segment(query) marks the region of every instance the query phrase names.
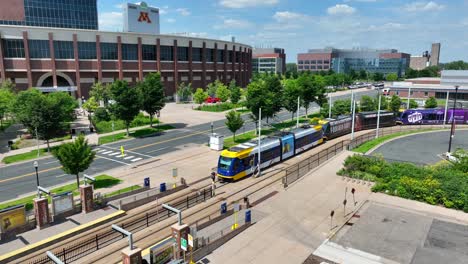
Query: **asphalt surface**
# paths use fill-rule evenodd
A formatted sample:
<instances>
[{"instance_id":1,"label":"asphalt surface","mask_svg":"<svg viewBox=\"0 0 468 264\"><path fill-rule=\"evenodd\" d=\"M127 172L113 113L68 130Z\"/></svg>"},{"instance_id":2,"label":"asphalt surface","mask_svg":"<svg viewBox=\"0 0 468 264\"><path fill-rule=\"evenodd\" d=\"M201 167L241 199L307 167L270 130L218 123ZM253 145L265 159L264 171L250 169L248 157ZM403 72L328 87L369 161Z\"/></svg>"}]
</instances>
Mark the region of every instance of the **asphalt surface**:
<instances>
[{"instance_id":1,"label":"asphalt surface","mask_svg":"<svg viewBox=\"0 0 468 264\"><path fill-rule=\"evenodd\" d=\"M98 146L93 149L98 153L95 160L85 174L94 175L113 169L124 166L132 166L137 162L147 159L153 158L163 154L178 150L189 144L207 144L209 141L209 135L211 132L211 124L207 123L184 128L184 124L172 124L180 128L167 131L155 136L124 141ZM0 202L16 198L21 195L36 191L36 176L32 160L27 162L9 165L5 166L0 169ZM75 176L65 174L61 168L59 162L53 157L39 159L39 176L40 186L45 187L49 187L67 183L75 180ZM227 136L233 135L225 126L225 120L213 121L213 132ZM255 124L248 120L247 115L242 116L247 120L243 127L237 132L240 133L255 129ZM270 123L283 121L291 119L291 113L283 111L274 120L270 120ZM368 90L355 93L356 98L360 98L363 95L373 95L377 94L377 90ZM349 98L351 94L345 94L332 97L332 100ZM309 109L309 113L316 112L319 108L315 105ZM124 147L126 156L121 157L120 152L120 146ZM300 111L301 115L305 114L305 108ZM266 125L266 120L262 124Z\"/></svg>"},{"instance_id":2,"label":"asphalt surface","mask_svg":"<svg viewBox=\"0 0 468 264\"><path fill-rule=\"evenodd\" d=\"M386 159L400 161L407 161L419 164L434 164L442 159L440 155L447 152L448 148L450 131L440 131L438 132L434 132L412 135L391 141L381 146L371 153L374 155L381 154ZM468 130L456 130L455 135L452 141L452 152L458 148L468 149Z\"/></svg>"},{"instance_id":3,"label":"asphalt surface","mask_svg":"<svg viewBox=\"0 0 468 264\"><path fill-rule=\"evenodd\" d=\"M467 263L468 255L468 238L466 234L468 226L435 219L429 215L410 212L376 204L371 204L369 208L361 214L359 220L354 224L343 235L333 239L337 243L345 247L359 250L389 259L404 264L432 264L449 263L458 264Z\"/></svg>"}]
</instances>

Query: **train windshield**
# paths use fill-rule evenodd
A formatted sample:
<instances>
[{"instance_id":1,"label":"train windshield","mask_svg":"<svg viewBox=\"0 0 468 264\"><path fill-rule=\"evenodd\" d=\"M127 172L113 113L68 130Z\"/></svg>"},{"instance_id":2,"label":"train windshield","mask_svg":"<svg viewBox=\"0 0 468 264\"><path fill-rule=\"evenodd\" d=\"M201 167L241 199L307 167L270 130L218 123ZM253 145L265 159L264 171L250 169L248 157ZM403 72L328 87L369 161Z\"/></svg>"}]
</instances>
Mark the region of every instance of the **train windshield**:
<instances>
[{"instance_id":1,"label":"train windshield","mask_svg":"<svg viewBox=\"0 0 468 264\"><path fill-rule=\"evenodd\" d=\"M223 157L221 156L219 161L219 165L218 166L220 169L229 170L230 167L233 160L232 158Z\"/></svg>"}]
</instances>

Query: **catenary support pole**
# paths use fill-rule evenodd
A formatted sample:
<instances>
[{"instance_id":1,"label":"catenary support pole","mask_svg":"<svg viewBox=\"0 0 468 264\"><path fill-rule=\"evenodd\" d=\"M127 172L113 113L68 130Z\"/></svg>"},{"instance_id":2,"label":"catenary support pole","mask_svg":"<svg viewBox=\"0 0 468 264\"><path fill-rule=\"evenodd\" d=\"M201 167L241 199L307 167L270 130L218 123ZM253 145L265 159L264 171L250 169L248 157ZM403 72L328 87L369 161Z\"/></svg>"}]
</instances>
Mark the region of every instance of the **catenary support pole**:
<instances>
[{"instance_id":1,"label":"catenary support pole","mask_svg":"<svg viewBox=\"0 0 468 264\"><path fill-rule=\"evenodd\" d=\"M407 101L407 109L410 109L410 99L411 91L411 87L409 87Z\"/></svg>"},{"instance_id":2,"label":"catenary support pole","mask_svg":"<svg viewBox=\"0 0 468 264\"><path fill-rule=\"evenodd\" d=\"M332 106L332 102L331 93L329 96L329 118L331 118L331 112Z\"/></svg>"},{"instance_id":3,"label":"catenary support pole","mask_svg":"<svg viewBox=\"0 0 468 264\"><path fill-rule=\"evenodd\" d=\"M259 126L258 137L258 171L257 176L258 178L261 174L261 167L260 169L261 161L261 108L259 108L259 113L258 128Z\"/></svg>"},{"instance_id":4,"label":"catenary support pole","mask_svg":"<svg viewBox=\"0 0 468 264\"><path fill-rule=\"evenodd\" d=\"M299 126L299 118L300 102L300 97L298 97L297 106L297 113L296 111L297 115L296 128L300 127Z\"/></svg>"},{"instance_id":5,"label":"catenary support pole","mask_svg":"<svg viewBox=\"0 0 468 264\"><path fill-rule=\"evenodd\" d=\"M378 138L379 136L379 131L380 119L380 115L381 109L380 111L381 105L381 95L379 91L378 111L377 109L377 121L376 134L375 138Z\"/></svg>"},{"instance_id":6,"label":"catenary support pole","mask_svg":"<svg viewBox=\"0 0 468 264\"><path fill-rule=\"evenodd\" d=\"M351 140L354 140L355 122L355 112L356 102L354 101L352 101L352 129Z\"/></svg>"},{"instance_id":7,"label":"catenary support pole","mask_svg":"<svg viewBox=\"0 0 468 264\"><path fill-rule=\"evenodd\" d=\"M455 128L455 120L456 106L458 90L459 86L457 84L455 87L455 96L453 108L452 112L451 129L449 143L448 153L452 152L451 151L452 140L454 136Z\"/></svg>"},{"instance_id":8,"label":"catenary support pole","mask_svg":"<svg viewBox=\"0 0 468 264\"><path fill-rule=\"evenodd\" d=\"M446 101L445 106L444 119L443 124L443 128L445 128L447 119L449 98L449 91L447 91Z\"/></svg>"}]
</instances>

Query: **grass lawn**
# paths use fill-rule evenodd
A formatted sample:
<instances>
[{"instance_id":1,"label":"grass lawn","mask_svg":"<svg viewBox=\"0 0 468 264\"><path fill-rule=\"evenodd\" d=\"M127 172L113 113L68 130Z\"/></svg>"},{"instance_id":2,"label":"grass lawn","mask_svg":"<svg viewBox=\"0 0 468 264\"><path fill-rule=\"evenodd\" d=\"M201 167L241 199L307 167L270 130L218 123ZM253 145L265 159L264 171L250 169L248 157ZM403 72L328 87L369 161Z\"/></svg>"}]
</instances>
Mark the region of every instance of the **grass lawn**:
<instances>
[{"instance_id":1,"label":"grass lawn","mask_svg":"<svg viewBox=\"0 0 468 264\"><path fill-rule=\"evenodd\" d=\"M427 131L431 131L440 130L438 129L421 129L417 130L400 132L395 133L390 135L382 136L378 138L364 143L352 150L355 152L361 153L365 153L376 146L382 143L391 139L405 135L413 134Z\"/></svg>"},{"instance_id":2,"label":"grass lawn","mask_svg":"<svg viewBox=\"0 0 468 264\"><path fill-rule=\"evenodd\" d=\"M134 131L131 131L129 137L126 136L126 132L119 133L112 135L103 136L99 137L99 145L119 141L124 139L133 138L137 138L150 135L155 134L159 132L167 130L174 129L174 127L170 125L157 125L156 127L150 128L145 128Z\"/></svg>"},{"instance_id":3,"label":"grass lawn","mask_svg":"<svg viewBox=\"0 0 468 264\"><path fill-rule=\"evenodd\" d=\"M122 182L120 179L115 178L108 175L100 175L95 177L96 181L94 184L94 190L113 186ZM0 204L0 210L3 209L14 206L25 204L27 210L31 210L33 207L33 199L36 198L36 194L31 196L26 197L6 203ZM76 183L73 183L56 188L51 190L51 193L57 194L62 193L69 192L73 192L73 195L79 195L79 192L77 188ZM82 180L79 184L85 184ZM52 200L48 197L49 202ZM72 176L69 177L72 178Z\"/></svg>"},{"instance_id":4,"label":"grass lawn","mask_svg":"<svg viewBox=\"0 0 468 264\"><path fill-rule=\"evenodd\" d=\"M37 150L33 150L33 151L28 152L15 155L9 156L3 158L2 162L6 164L9 164L17 162L31 160L37 158ZM47 152L47 148L42 148L44 149L39 149L39 157L44 156L52 154L49 152ZM58 148L56 147L51 147L51 152L54 148Z\"/></svg>"},{"instance_id":5,"label":"grass lawn","mask_svg":"<svg viewBox=\"0 0 468 264\"><path fill-rule=\"evenodd\" d=\"M113 192L107 193L103 196L106 197L111 197L117 195L118 195L129 192L143 188L139 185L132 185L134 186L127 187Z\"/></svg>"},{"instance_id":6,"label":"grass lawn","mask_svg":"<svg viewBox=\"0 0 468 264\"><path fill-rule=\"evenodd\" d=\"M224 102L226 103L208 104L204 104L193 109L199 111L216 112L222 112L233 109L242 107L242 105L240 104L235 104L228 102Z\"/></svg>"}]
</instances>

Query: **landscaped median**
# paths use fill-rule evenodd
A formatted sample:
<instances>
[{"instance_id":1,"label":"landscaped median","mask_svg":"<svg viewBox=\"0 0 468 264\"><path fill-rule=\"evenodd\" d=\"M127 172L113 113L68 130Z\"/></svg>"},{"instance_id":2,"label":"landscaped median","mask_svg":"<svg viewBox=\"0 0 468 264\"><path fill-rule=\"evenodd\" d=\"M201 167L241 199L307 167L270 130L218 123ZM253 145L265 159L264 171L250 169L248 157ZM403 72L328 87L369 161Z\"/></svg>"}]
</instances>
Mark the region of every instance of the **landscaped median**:
<instances>
[{"instance_id":1,"label":"landscaped median","mask_svg":"<svg viewBox=\"0 0 468 264\"><path fill-rule=\"evenodd\" d=\"M238 112L249 112L249 110L245 108L243 108L244 104L241 103L235 104L228 102L223 102L225 103L208 104L204 104L194 108L194 110L212 112L222 112L233 109L237 109ZM240 109L237 108L242 108Z\"/></svg>"},{"instance_id":2,"label":"landscaped median","mask_svg":"<svg viewBox=\"0 0 468 264\"><path fill-rule=\"evenodd\" d=\"M392 139L403 136L413 134L430 131L435 131L440 130L442 129L436 129L426 128L424 129L413 130L407 131L397 132L393 134L382 136L373 140L364 143L353 149L352 150L352 151L360 153L367 153L368 151L381 144Z\"/></svg>"},{"instance_id":3,"label":"landscaped median","mask_svg":"<svg viewBox=\"0 0 468 264\"><path fill-rule=\"evenodd\" d=\"M38 151L37 150L33 150L28 152L9 156L4 157L2 161L3 163L8 164L24 161L30 160L34 159L38 157L37 153ZM47 153L47 148L43 148L39 150L39 157L46 156L51 154L51 152L48 152ZM50 150L53 151L52 150L57 147L51 147Z\"/></svg>"},{"instance_id":4,"label":"landscaped median","mask_svg":"<svg viewBox=\"0 0 468 264\"><path fill-rule=\"evenodd\" d=\"M139 138L154 135L163 131L174 129L174 127L170 125L158 125L155 127L149 127L136 130L130 132L128 138L126 132L122 132L110 135L100 136L98 142L99 145L118 141L126 139L135 138Z\"/></svg>"},{"instance_id":5,"label":"landscaped median","mask_svg":"<svg viewBox=\"0 0 468 264\"><path fill-rule=\"evenodd\" d=\"M94 190L96 190L111 187L121 183L122 180L104 174L95 177L96 181L94 183ZM5 203L0 204L0 210L10 207L24 204L27 210L31 210L33 207L33 199L37 197L35 194L30 196L26 197L15 200ZM51 190L51 193L56 194L70 192L75 196L79 195L79 192L77 188L76 183L72 183ZM108 197L132 191L142 187L135 185L118 190L104 195L106 197ZM79 184L84 184L83 181ZM49 198L49 203L50 201L50 195ZM72 176L69 178L72 179Z\"/></svg>"}]
</instances>

